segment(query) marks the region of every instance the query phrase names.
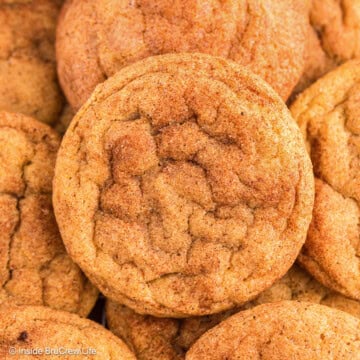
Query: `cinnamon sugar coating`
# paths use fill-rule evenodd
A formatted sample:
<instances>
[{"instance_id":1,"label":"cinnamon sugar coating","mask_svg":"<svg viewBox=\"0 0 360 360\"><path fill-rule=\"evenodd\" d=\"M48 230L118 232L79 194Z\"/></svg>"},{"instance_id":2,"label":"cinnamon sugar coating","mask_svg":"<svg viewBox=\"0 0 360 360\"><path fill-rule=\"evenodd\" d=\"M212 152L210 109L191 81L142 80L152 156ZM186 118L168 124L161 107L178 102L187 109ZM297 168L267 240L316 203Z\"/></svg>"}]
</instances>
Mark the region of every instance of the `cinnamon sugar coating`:
<instances>
[{"instance_id":1,"label":"cinnamon sugar coating","mask_svg":"<svg viewBox=\"0 0 360 360\"><path fill-rule=\"evenodd\" d=\"M321 360L341 359L346 360L358 359L360 351L360 320L344 312L320 305L305 302L286 301L262 305L234 315L206 333L194 344L186 355L185 360L250 359L278 360L293 359L306 360L310 359Z\"/></svg>"},{"instance_id":2,"label":"cinnamon sugar coating","mask_svg":"<svg viewBox=\"0 0 360 360\"><path fill-rule=\"evenodd\" d=\"M97 299L97 291L70 258L66 252L56 224L51 201L52 191L52 181L56 155L60 141L58 135L46 125L24 115L0 112L0 237L0 303L7 302L18 304L35 305L44 305L59 309L77 313L86 317Z\"/></svg>"},{"instance_id":3,"label":"cinnamon sugar coating","mask_svg":"<svg viewBox=\"0 0 360 360\"><path fill-rule=\"evenodd\" d=\"M0 110L12 112L19 112L37 119L45 123L52 124L56 121L61 111L63 98L57 80L55 58L55 30L57 18L62 1L56 0L22 0L0 0Z\"/></svg>"},{"instance_id":4,"label":"cinnamon sugar coating","mask_svg":"<svg viewBox=\"0 0 360 360\"><path fill-rule=\"evenodd\" d=\"M191 52L200 52L231 59L247 67L271 84L271 86L286 100L299 79L303 69L307 19L305 5L296 0L256 0L246 1L228 0L224 1L212 0L179 0L175 1L163 0L139 0L135 1L119 0L69 0L65 4L61 14L57 32L57 47L58 69L61 84L69 102L76 111L86 101L96 86L125 66L150 56L170 53Z\"/></svg>"},{"instance_id":5,"label":"cinnamon sugar coating","mask_svg":"<svg viewBox=\"0 0 360 360\"><path fill-rule=\"evenodd\" d=\"M53 196L56 217L67 249L72 257L105 295L140 312L160 316L186 317L192 315L203 315L221 311L250 300L286 273L294 261L304 241L310 220L313 203L313 176L310 162L300 133L283 102L267 84L235 63L201 54L175 54L150 58L126 68L98 87L84 107L77 113L65 135L58 155Z\"/></svg>"},{"instance_id":6,"label":"cinnamon sugar coating","mask_svg":"<svg viewBox=\"0 0 360 360\"><path fill-rule=\"evenodd\" d=\"M139 360L150 360L154 359L163 360L184 359L187 351L196 340L207 331L237 312L246 310L265 303L292 300L305 301L325 305L347 312L352 315L360 318L360 302L350 299L323 286L297 265L293 266L283 278L279 280L270 288L261 293L256 299L240 307L216 314L200 317L194 317L183 319L159 318L137 314L127 307L108 300L106 306L107 323L111 331L125 341L134 352Z\"/></svg>"},{"instance_id":7,"label":"cinnamon sugar coating","mask_svg":"<svg viewBox=\"0 0 360 360\"><path fill-rule=\"evenodd\" d=\"M313 219L309 229L308 237L299 259L302 265L326 286L354 299L360 300L360 247L359 236L360 166L359 159L360 149L359 145L360 123L359 110L360 88L360 63L358 59L348 62L326 75L300 95L291 108L292 113L300 126L307 143L311 158L313 162L316 179L316 192Z\"/></svg>"},{"instance_id":8,"label":"cinnamon sugar coating","mask_svg":"<svg viewBox=\"0 0 360 360\"><path fill-rule=\"evenodd\" d=\"M80 358L84 360L137 360L124 343L98 324L92 321L78 317L77 315L40 306L8 306L0 305L0 354L4 360L23 360L27 358L45 358L51 360L59 359L70 360L76 358ZM44 352L39 355L29 355L26 351L30 352L40 350ZM52 354L45 353L52 350Z\"/></svg>"}]
</instances>

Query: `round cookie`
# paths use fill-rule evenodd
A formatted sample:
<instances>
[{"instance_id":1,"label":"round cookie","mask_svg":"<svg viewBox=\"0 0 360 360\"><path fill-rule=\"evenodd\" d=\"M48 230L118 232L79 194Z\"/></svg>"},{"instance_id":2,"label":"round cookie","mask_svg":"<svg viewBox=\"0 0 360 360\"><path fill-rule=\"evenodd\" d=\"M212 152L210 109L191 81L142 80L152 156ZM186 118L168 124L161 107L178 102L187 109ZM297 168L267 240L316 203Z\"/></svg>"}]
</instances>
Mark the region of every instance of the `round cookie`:
<instances>
[{"instance_id":1,"label":"round cookie","mask_svg":"<svg viewBox=\"0 0 360 360\"><path fill-rule=\"evenodd\" d=\"M348 60L360 57L360 0L348 0L344 1L332 0L308 0L310 24L308 39L305 55L305 67L303 75L294 92L298 93L304 90L316 80L340 64Z\"/></svg>"},{"instance_id":2,"label":"round cookie","mask_svg":"<svg viewBox=\"0 0 360 360\"><path fill-rule=\"evenodd\" d=\"M322 78L301 94L291 108L292 113L302 130L313 162L316 179L316 192L313 218L305 245L299 257L300 263L320 281L326 286L355 299L360 300L360 252L359 231L360 177L359 173L360 165L359 161L360 149L358 137L360 133L359 101L360 97L360 60L354 60L346 63Z\"/></svg>"},{"instance_id":3,"label":"round cookie","mask_svg":"<svg viewBox=\"0 0 360 360\"><path fill-rule=\"evenodd\" d=\"M134 352L139 360L148 360L153 359L164 360L183 359L186 352L197 339L208 330L235 313L265 303L286 300L295 300L306 301L326 305L349 313L360 318L360 302L345 297L324 287L314 279L304 270L295 264L284 277L278 281L270 288L261 293L259 297L239 308L212 315L182 319L159 318L137 314L127 307L108 300L106 306L106 312L107 324L113 333L123 339Z\"/></svg>"},{"instance_id":4,"label":"round cookie","mask_svg":"<svg viewBox=\"0 0 360 360\"><path fill-rule=\"evenodd\" d=\"M49 124L54 123L57 119L61 110L63 99L57 82L54 45L55 41L55 30L57 17L62 1L48 0L34 0L30 1L10 0L0 0L0 110L23 113Z\"/></svg>"},{"instance_id":5,"label":"round cookie","mask_svg":"<svg viewBox=\"0 0 360 360\"><path fill-rule=\"evenodd\" d=\"M359 359L360 349L360 320L344 312L320 305L304 302L285 301L261 305L249 310L238 313L232 316L204 334L190 349L186 355L185 360L250 359L277 360L283 359L314 360L346 359L350 360Z\"/></svg>"},{"instance_id":6,"label":"round cookie","mask_svg":"<svg viewBox=\"0 0 360 360\"><path fill-rule=\"evenodd\" d=\"M51 202L52 182L56 155L60 142L58 135L46 125L24 115L0 112L0 252L0 303L5 302L30 305L45 305L55 308L77 313L84 317L89 313L97 298L97 291L85 277L79 268L69 257L66 252L56 224Z\"/></svg>"},{"instance_id":7,"label":"round cookie","mask_svg":"<svg viewBox=\"0 0 360 360\"><path fill-rule=\"evenodd\" d=\"M89 320L80 318L76 315L39 306L0 306L0 354L4 360L17 360L29 358L63 359L68 360L75 358L101 360L137 360L131 352L122 341L98 324ZM35 350L39 354L33 354Z\"/></svg>"},{"instance_id":8,"label":"round cookie","mask_svg":"<svg viewBox=\"0 0 360 360\"><path fill-rule=\"evenodd\" d=\"M97 88L87 103L76 115L66 133L58 155L54 181L54 204L56 217L67 249L73 258L105 295L139 312L157 316L184 317L219 312L250 300L285 274L295 260L305 239L313 206L313 177L311 165L299 130L282 101L264 81L232 62L202 54L172 54L149 58L124 69Z\"/></svg>"},{"instance_id":9,"label":"round cookie","mask_svg":"<svg viewBox=\"0 0 360 360\"><path fill-rule=\"evenodd\" d=\"M300 77L304 67L304 52L307 24L306 10L302 2L294 0L256 0L248 1L226 0L221 2L213 0L179 0L175 1L163 0L139 0L135 1L119 0L68 0L61 13L57 32L57 49L58 71L60 82L70 104L77 110L88 98L96 86L125 66L147 57L169 53L200 52L228 58L244 65L270 83L283 99L287 99Z\"/></svg>"}]
</instances>

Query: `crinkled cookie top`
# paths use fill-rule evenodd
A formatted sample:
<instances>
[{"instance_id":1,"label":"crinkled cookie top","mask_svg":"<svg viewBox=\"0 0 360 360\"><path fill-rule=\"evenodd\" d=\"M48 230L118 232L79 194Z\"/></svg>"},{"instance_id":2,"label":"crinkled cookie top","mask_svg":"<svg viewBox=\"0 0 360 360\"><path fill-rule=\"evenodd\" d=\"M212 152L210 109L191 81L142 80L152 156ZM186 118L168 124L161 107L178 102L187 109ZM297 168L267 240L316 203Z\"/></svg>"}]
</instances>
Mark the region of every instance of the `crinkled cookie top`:
<instances>
[{"instance_id":1,"label":"crinkled cookie top","mask_svg":"<svg viewBox=\"0 0 360 360\"><path fill-rule=\"evenodd\" d=\"M359 24L360 18L360 0L311 0L310 20L312 25L316 31L321 43L322 47L328 56L336 60L346 61L360 56L360 28Z\"/></svg>"},{"instance_id":2,"label":"crinkled cookie top","mask_svg":"<svg viewBox=\"0 0 360 360\"><path fill-rule=\"evenodd\" d=\"M52 194L52 181L56 155L60 141L58 135L47 126L37 121L19 114L0 112L0 272L0 303L5 302L30 305L42 305L77 313L84 317L89 313L97 297L97 292L66 253L54 217L51 198Z\"/></svg>"},{"instance_id":3,"label":"crinkled cookie top","mask_svg":"<svg viewBox=\"0 0 360 360\"><path fill-rule=\"evenodd\" d=\"M181 317L214 313L248 301L285 274L294 261L305 239L313 204L313 176L310 162L300 132L282 101L267 84L235 63L201 54L175 54L150 58L124 69L99 87L71 123L60 149L56 167L54 201L56 215L65 244L70 254L106 296L126 304L139 312L156 315Z\"/></svg>"},{"instance_id":4,"label":"crinkled cookie top","mask_svg":"<svg viewBox=\"0 0 360 360\"><path fill-rule=\"evenodd\" d=\"M292 107L292 113L302 129L313 162L315 175L317 177L314 213L307 240L299 259L304 266L323 284L350 297L360 300L360 248L359 233L360 203L360 165L359 161L360 149L359 137L360 133L360 60L353 60L339 67L321 79L301 94Z\"/></svg>"},{"instance_id":5,"label":"crinkled cookie top","mask_svg":"<svg viewBox=\"0 0 360 360\"><path fill-rule=\"evenodd\" d=\"M246 311L237 313L203 335L190 349L186 356L186 360L223 360L248 359L281 360L293 359L306 360L310 359L317 360L329 360L336 359L351 360L359 358L360 348L360 320L344 312L321 305L294 301L285 301L261 305Z\"/></svg>"},{"instance_id":6,"label":"crinkled cookie top","mask_svg":"<svg viewBox=\"0 0 360 360\"><path fill-rule=\"evenodd\" d=\"M360 0L307 0L309 15L309 28L305 53L305 65L304 72L294 92L299 93L311 85L316 80L343 62L360 57Z\"/></svg>"},{"instance_id":7,"label":"crinkled cookie top","mask_svg":"<svg viewBox=\"0 0 360 360\"><path fill-rule=\"evenodd\" d=\"M56 20L60 7L60 0L7 1L0 0L0 110L22 113L35 118L43 122L51 124L55 122L62 108L62 96L57 81L54 49Z\"/></svg>"},{"instance_id":8,"label":"crinkled cookie top","mask_svg":"<svg viewBox=\"0 0 360 360\"><path fill-rule=\"evenodd\" d=\"M207 331L237 312L249 309L260 304L285 300L299 300L326 305L349 313L360 318L360 302L348 298L326 288L310 276L307 272L295 264L284 277L276 282L272 287L264 291L254 300L239 308L235 308L221 313L200 317L194 317L183 319L160 318L138 314L127 307L107 300L106 310L107 323L111 331L125 341L134 352L139 360L149 360L154 359L163 360L184 359L186 352L195 341Z\"/></svg>"},{"instance_id":9,"label":"crinkled cookie top","mask_svg":"<svg viewBox=\"0 0 360 360\"><path fill-rule=\"evenodd\" d=\"M60 359L69 360L74 359L91 360L137 360L131 352L122 341L98 324L89 320L81 318L74 314L60 311L56 311L46 307L20 306L22 307L6 306L0 306L0 356L5 356L5 359L22 360L29 358L45 358L51 360ZM31 356L25 352L39 351L43 351L43 354ZM53 354L47 354L50 350Z\"/></svg>"},{"instance_id":10,"label":"crinkled cookie top","mask_svg":"<svg viewBox=\"0 0 360 360\"><path fill-rule=\"evenodd\" d=\"M121 0L71 0L66 2L60 18L57 34L57 46L58 70L61 83L70 104L77 110L87 100L96 86L125 66L147 57L169 53L192 52L200 52L231 59L247 67L265 79L286 100L303 72L307 18L304 4L296 0L256 0L248 1L226 0L179 0L175 1L163 0L139 0L135 1Z\"/></svg>"}]
</instances>

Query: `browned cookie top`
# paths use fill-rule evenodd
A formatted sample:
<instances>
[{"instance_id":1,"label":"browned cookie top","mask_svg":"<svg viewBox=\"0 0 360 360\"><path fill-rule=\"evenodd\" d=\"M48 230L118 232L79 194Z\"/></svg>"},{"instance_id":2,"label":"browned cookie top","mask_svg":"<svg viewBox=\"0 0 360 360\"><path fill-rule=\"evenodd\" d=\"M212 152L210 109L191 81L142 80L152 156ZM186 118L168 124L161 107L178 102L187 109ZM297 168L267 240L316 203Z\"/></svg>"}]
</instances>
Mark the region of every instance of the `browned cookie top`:
<instances>
[{"instance_id":1,"label":"browned cookie top","mask_svg":"<svg viewBox=\"0 0 360 360\"><path fill-rule=\"evenodd\" d=\"M302 73L307 19L305 9L302 3L295 0L255 0L249 1L227 0L223 1L213 0L138 0L134 1L122 0L68 0L60 18L57 35L58 72L62 86L71 105L77 109L86 101L97 84L103 81L123 67L149 56L177 52L201 52L229 58L246 66L269 82L283 98L287 99Z\"/></svg>"},{"instance_id":2,"label":"browned cookie top","mask_svg":"<svg viewBox=\"0 0 360 360\"><path fill-rule=\"evenodd\" d=\"M62 105L62 98L57 82L54 50L56 21L61 1L48 0L18 1L0 0L0 110L23 113L36 118L42 122L53 123L59 115Z\"/></svg>"},{"instance_id":3,"label":"browned cookie top","mask_svg":"<svg viewBox=\"0 0 360 360\"><path fill-rule=\"evenodd\" d=\"M124 69L99 87L73 120L64 138L57 160L54 197L56 215L67 249L75 260L108 297L126 304L139 312L156 315L180 317L218 312L250 300L283 275L294 261L305 239L313 203L313 177L310 162L299 131L284 104L267 84L236 64L223 59L199 54L175 54L150 58Z\"/></svg>"},{"instance_id":4,"label":"browned cookie top","mask_svg":"<svg viewBox=\"0 0 360 360\"><path fill-rule=\"evenodd\" d=\"M262 305L249 310L237 313L203 335L190 349L186 356L186 360L221 360L225 359L230 360L241 359L286 360L290 359L305 360L360 359L360 320L344 312L321 305L294 301L284 301Z\"/></svg>"},{"instance_id":5,"label":"browned cookie top","mask_svg":"<svg viewBox=\"0 0 360 360\"><path fill-rule=\"evenodd\" d=\"M56 155L60 142L56 133L47 126L37 121L19 114L0 112L0 259L0 303L7 301L19 304L46 305L55 308L78 313L83 316L87 315L91 309L97 297L97 292L66 253L54 217L51 199L53 175Z\"/></svg>"},{"instance_id":6,"label":"browned cookie top","mask_svg":"<svg viewBox=\"0 0 360 360\"><path fill-rule=\"evenodd\" d=\"M0 353L1 359L8 360L43 359L59 359L69 360L73 359L90 360L137 360L123 342L101 326L89 320L83 319L74 314L50 309L45 307L23 306L0 306ZM42 350L42 354L30 356L28 352Z\"/></svg>"},{"instance_id":7,"label":"browned cookie top","mask_svg":"<svg viewBox=\"0 0 360 360\"><path fill-rule=\"evenodd\" d=\"M350 299L328 289L323 286L310 276L307 272L295 264L284 277L276 282L272 287L261 293L259 297L241 307L216 314L200 317L194 317L183 319L157 318L152 316L146 316L137 314L127 307L107 300L106 310L107 323L111 331L125 341L134 352L139 360L150 360L154 359L163 360L183 359L186 352L195 341L207 331L236 312L251 308L260 304L285 300L301 300L326 305L349 313L360 318L360 302Z\"/></svg>"},{"instance_id":8,"label":"browned cookie top","mask_svg":"<svg viewBox=\"0 0 360 360\"><path fill-rule=\"evenodd\" d=\"M327 55L335 60L346 61L360 56L360 28L359 24L360 18L360 0L311 0L310 21L320 40L323 49Z\"/></svg>"},{"instance_id":9,"label":"browned cookie top","mask_svg":"<svg viewBox=\"0 0 360 360\"><path fill-rule=\"evenodd\" d=\"M309 11L310 23L305 54L305 66L304 73L295 91L297 93L303 90L313 82L338 65L348 60L360 57L360 0L307 0Z\"/></svg>"},{"instance_id":10,"label":"browned cookie top","mask_svg":"<svg viewBox=\"0 0 360 360\"><path fill-rule=\"evenodd\" d=\"M299 259L302 264L321 282L333 289L353 298L360 299L360 243L359 239L360 197L360 165L359 161L360 149L359 135L360 131L359 103L360 99L360 60L354 60L345 64L328 74L302 93L292 107L292 113L299 124L306 139L314 167L315 174L318 179L316 183L316 193L314 213L307 240Z\"/></svg>"}]
</instances>

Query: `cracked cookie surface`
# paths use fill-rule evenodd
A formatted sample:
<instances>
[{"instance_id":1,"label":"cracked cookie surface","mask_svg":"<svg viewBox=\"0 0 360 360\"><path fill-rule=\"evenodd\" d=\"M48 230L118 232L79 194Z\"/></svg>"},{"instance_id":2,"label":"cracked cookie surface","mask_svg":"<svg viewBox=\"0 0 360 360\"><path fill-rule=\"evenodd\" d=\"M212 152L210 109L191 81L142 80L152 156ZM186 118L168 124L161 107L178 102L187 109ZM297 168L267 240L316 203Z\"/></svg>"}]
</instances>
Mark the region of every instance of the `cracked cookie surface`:
<instances>
[{"instance_id":1,"label":"cracked cookie surface","mask_svg":"<svg viewBox=\"0 0 360 360\"><path fill-rule=\"evenodd\" d=\"M248 301L285 274L294 261L305 239L313 204L313 176L310 162L300 133L283 102L266 83L235 63L201 54L173 54L149 58L126 68L98 87L84 107L77 113L65 135L58 155L54 181L54 204L56 216L66 247L73 258L105 295L140 312L160 316L184 317L218 312Z\"/></svg>"},{"instance_id":2,"label":"cracked cookie surface","mask_svg":"<svg viewBox=\"0 0 360 360\"><path fill-rule=\"evenodd\" d=\"M0 305L0 354L2 359L7 360L18 360L30 358L63 359L68 360L76 358L86 359L115 360L136 360L136 358L122 341L98 324L92 321L78 317L77 315L40 306L8 306ZM21 354L20 351L33 351L41 349L43 352L50 348L53 351L61 351L61 354L43 354L37 355Z\"/></svg>"},{"instance_id":3,"label":"cracked cookie surface","mask_svg":"<svg viewBox=\"0 0 360 360\"><path fill-rule=\"evenodd\" d=\"M57 32L57 53L59 78L68 100L74 109L78 109L88 98L96 86L125 66L147 57L169 53L193 52L202 52L231 59L247 67L270 83L283 99L287 99L300 77L304 64L304 52L307 20L305 8L302 3L294 0L257 0L247 1L227 0L223 1L213 0L179 0L175 1L163 0L139 0L135 1L119 0L71 0L66 2L61 14Z\"/></svg>"},{"instance_id":4,"label":"cracked cookie surface","mask_svg":"<svg viewBox=\"0 0 360 360\"><path fill-rule=\"evenodd\" d=\"M359 225L360 177L359 173L360 165L359 161L360 149L359 137L360 133L359 101L360 97L360 60L354 60L348 62L326 75L300 95L298 99L293 105L291 110L305 137L313 164L316 178L316 191L313 218L305 245L299 257L299 261L324 285L353 298L360 300L360 248Z\"/></svg>"},{"instance_id":5,"label":"cracked cookie surface","mask_svg":"<svg viewBox=\"0 0 360 360\"><path fill-rule=\"evenodd\" d=\"M12 1L0 0L0 110L14 112L19 112L35 118L43 122L50 124L56 121L62 108L62 96L57 82L54 47L56 22L61 2L52 0Z\"/></svg>"},{"instance_id":6,"label":"cracked cookie surface","mask_svg":"<svg viewBox=\"0 0 360 360\"><path fill-rule=\"evenodd\" d=\"M360 0L308 0L309 15L310 23L305 54L305 67L304 72L294 92L298 93L305 89L326 73L333 69L338 65L352 59L360 57Z\"/></svg>"},{"instance_id":7,"label":"cracked cookie surface","mask_svg":"<svg viewBox=\"0 0 360 360\"><path fill-rule=\"evenodd\" d=\"M54 217L51 198L52 194L52 181L56 155L60 142L57 134L47 126L31 118L18 114L0 112L0 237L0 303L5 302L32 305L44 305L76 313L85 316L89 313L97 298L97 291L90 283L66 253Z\"/></svg>"},{"instance_id":8,"label":"cracked cookie surface","mask_svg":"<svg viewBox=\"0 0 360 360\"><path fill-rule=\"evenodd\" d=\"M107 324L113 333L123 339L134 352L139 360L149 360L156 359L163 360L184 359L186 352L197 339L207 331L237 312L245 310L261 304L286 300L295 300L311 302L329 306L349 313L360 318L360 302L345 297L324 287L298 266L294 265L284 277L276 282L272 287L265 291L257 298L241 307L216 314L202 317L195 317L184 319L158 318L150 316L139 315L127 307L108 300L106 306L106 312Z\"/></svg>"},{"instance_id":9,"label":"cracked cookie surface","mask_svg":"<svg viewBox=\"0 0 360 360\"><path fill-rule=\"evenodd\" d=\"M252 309L235 314L202 336L190 349L185 358L189 360L244 359L257 359L270 360L279 359L320 360L341 359L346 360L359 359L360 349L360 320L344 312L321 305L304 302L290 301L283 301L258 306Z\"/></svg>"}]
</instances>

